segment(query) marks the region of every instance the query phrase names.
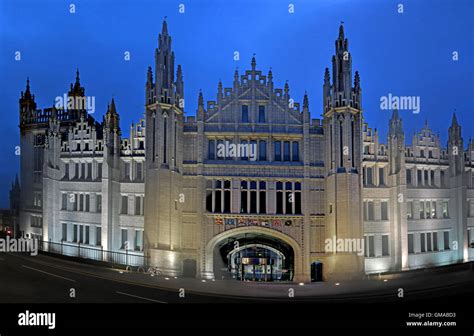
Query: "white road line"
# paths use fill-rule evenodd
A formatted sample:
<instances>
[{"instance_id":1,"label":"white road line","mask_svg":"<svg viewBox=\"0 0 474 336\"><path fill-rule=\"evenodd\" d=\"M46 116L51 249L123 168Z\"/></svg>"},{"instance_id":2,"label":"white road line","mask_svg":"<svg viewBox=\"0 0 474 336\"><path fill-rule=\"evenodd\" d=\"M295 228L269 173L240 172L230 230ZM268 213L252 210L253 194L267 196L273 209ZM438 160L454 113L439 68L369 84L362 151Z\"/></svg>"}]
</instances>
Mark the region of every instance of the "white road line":
<instances>
[{"instance_id":1,"label":"white road line","mask_svg":"<svg viewBox=\"0 0 474 336\"><path fill-rule=\"evenodd\" d=\"M76 282L76 280L71 279L54 274L44 271L37 269L24 265L22 265L22 267L39 272L43 273L59 278L69 281L74 282Z\"/></svg>"},{"instance_id":2,"label":"white road line","mask_svg":"<svg viewBox=\"0 0 474 336\"><path fill-rule=\"evenodd\" d=\"M117 294L128 296L145 300L159 303L166 304L167 304L167 302L155 300L153 299L142 297L130 294L122 292L116 291Z\"/></svg>"}]
</instances>

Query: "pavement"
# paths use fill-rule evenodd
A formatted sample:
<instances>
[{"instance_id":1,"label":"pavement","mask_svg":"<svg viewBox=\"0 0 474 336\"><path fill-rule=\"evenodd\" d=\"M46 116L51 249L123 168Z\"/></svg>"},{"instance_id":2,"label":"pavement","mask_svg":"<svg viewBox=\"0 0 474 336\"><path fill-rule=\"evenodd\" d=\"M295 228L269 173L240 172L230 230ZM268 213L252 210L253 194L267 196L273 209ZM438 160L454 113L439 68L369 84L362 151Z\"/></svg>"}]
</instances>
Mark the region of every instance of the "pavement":
<instances>
[{"instance_id":1,"label":"pavement","mask_svg":"<svg viewBox=\"0 0 474 336\"><path fill-rule=\"evenodd\" d=\"M324 302L352 301L357 302L382 302L403 300L418 300L435 295L440 298L458 294L474 292L474 272L469 269L446 272L419 272L417 276L396 277L392 275L369 280L307 283L303 284L293 283L265 283L243 282L232 280L207 280L158 276L87 264L44 255L33 256L8 253L1 253L0 258L0 303L24 303L39 302L43 303L66 302L144 302L164 303L191 302L201 303L238 302L289 302L293 301ZM74 288L75 298L71 298L71 288ZM401 289L404 295L400 298Z\"/></svg>"}]
</instances>

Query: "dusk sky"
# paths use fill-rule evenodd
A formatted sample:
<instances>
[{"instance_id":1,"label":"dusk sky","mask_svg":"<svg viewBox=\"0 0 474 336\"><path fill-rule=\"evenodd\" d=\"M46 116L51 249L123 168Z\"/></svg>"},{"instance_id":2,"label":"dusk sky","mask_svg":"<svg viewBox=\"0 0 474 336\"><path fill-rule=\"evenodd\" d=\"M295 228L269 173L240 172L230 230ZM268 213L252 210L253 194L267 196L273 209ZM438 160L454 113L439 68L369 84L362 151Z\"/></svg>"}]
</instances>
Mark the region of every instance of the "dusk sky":
<instances>
[{"instance_id":1,"label":"dusk sky","mask_svg":"<svg viewBox=\"0 0 474 336\"><path fill-rule=\"evenodd\" d=\"M271 66L276 87L282 87L288 79L291 97L301 103L304 92L308 92L312 118L319 118L322 110L322 86L325 67L330 67L339 25L343 20L353 62L353 70L360 71L364 116L370 127L379 129L381 142L386 142L387 126L391 111L380 110L380 98L390 93L399 96L420 96L420 113L401 111L407 143L411 143L411 136L422 127L426 119L433 130L441 136L442 145L446 146L447 132L454 109L461 125L465 144L474 134L473 112L474 100L474 26L473 22L474 0L427 0L409 1L371 0L361 1L339 0L260 0L238 1L186 0L172 1L83 1L44 1L0 0L0 99L2 103L0 130L2 141L0 160L0 207L8 207L8 190L19 168L19 157L15 155L15 146L19 145L18 100L28 77L39 108L52 107L55 97L64 95L75 78L76 67L80 70L81 84L85 87L86 95L95 97L96 109L95 116L100 122L113 95L120 116L123 136L127 138L131 122L138 121L144 111L144 88L147 66L154 66L154 53L163 19L166 15L176 57L175 63L182 65L185 85L185 111L187 115L195 115L198 92L202 89L205 100L215 100L219 78L225 87L231 87L236 66L241 74L249 68L252 54L256 54L257 68L266 74ZM234 61L234 51L240 52L240 61ZM75 13L70 13L70 3L75 4ZM21 60L15 60L16 51L21 52ZM123 54L130 51L130 60L126 61ZM289 13L289 4L294 4L294 13ZM398 4L404 4L403 13L399 13ZM458 52L459 60L453 60L453 52ZM184 13L179 12L179 4L184 4Z\"/></svg>"}]
</instances>

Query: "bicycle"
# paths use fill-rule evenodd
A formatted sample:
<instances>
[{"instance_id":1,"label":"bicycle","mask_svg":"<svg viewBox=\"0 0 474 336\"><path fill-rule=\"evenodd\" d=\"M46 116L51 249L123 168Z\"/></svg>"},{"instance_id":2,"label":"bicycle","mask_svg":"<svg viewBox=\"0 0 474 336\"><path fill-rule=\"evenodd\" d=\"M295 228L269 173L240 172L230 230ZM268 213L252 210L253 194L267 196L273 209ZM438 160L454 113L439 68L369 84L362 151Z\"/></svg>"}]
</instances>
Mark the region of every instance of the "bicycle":
<instances>
[{"instance_id":1,"label":"bicycle","mask_svg":"<svg viewBox=\"0 0 474 336\"><path fill-rule=\"evenodd\" d=\"M157 268L159 267L152 266L148 268L147 273L148 274L150 274L152 276L161 276L162 274L162 272Z\"/></svg>"}]
</instances>

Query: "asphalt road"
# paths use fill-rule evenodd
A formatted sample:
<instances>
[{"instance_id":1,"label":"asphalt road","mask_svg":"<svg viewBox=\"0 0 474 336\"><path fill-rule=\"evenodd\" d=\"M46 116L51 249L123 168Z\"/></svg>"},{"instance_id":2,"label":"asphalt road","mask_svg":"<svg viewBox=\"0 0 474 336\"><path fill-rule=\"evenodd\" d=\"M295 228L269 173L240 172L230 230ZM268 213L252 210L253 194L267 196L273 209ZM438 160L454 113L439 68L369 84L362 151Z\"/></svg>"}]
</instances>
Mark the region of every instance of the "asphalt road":
<instances>
[{"instance_id":1,"label":"asphalt road","mask_svg":"<svg viewBox=\"0 0 474 336\"><path fill-rule=\"evenodd\" d=\"M158 304L191 302L195 303L220 302L227 302L240 301L227 298L222 298L206 295L186 294L184 298L180 297L178 291L171 291L140 285L136 285L85 274L68 270L63 270L54 266L60 266L63 260L58 260L57 265L48 266L44 263L37 263L35 259L11 254L0 254L0 303L70 303L74 302L81 303L142 303L146 302ZM75 298L70 297L72 288L75 292Z\"/></svg>"},{"instance_id":2,"label":"asphalt road","mask_svg":"<svg viewBox=\"0 0 474 336\"><path fill-rule=\"evenodd\" d=\"M349 293L332 294L325 297L317 296L297 296L293 298L279 297L272 298L233 296L192 291L186 291L185 296L181 298L178 289L169 289L148 284L122 280L107 276L115 272L103 273L104 269L100 267L71 262L56 258L42 256L32 257L15 254L0 254L0 303L153 303L157 304L176 303L240 303L285 302L365 302L372 303L394 301L400 301L394 293L398 284L393 283L391 288L380 286L374 289ZM439 275L430 275L414 278L403 285L407 288L412 285L408 295L403 301L429 302L433 300L440 300L461 299L474 296L474 272L469 271ZM73 289L76 297L70 297ZM254 284L254 286L268 286L263 284ZM232 285L233 281L229 281L227 285ZM274 284L269 286L280 286Z\"/></svg>"}]
</instances>

